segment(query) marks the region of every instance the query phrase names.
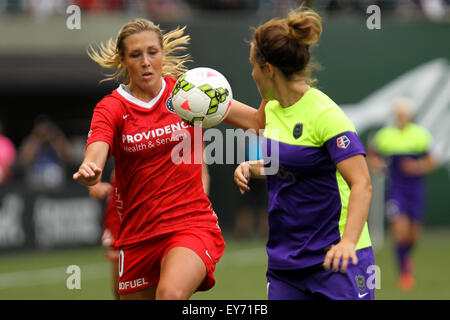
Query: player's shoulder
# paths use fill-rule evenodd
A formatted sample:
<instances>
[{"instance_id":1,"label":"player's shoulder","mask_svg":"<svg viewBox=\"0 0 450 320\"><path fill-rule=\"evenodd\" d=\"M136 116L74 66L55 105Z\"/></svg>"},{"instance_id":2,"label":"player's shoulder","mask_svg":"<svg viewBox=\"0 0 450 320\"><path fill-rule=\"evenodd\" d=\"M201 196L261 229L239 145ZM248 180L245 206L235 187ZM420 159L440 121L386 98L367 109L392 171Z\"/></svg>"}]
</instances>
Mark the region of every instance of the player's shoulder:
<instances>
[{"instance_id":1,"label":"player's shoulder","mask_svg":"<svg viewBox=\"0 0 450 320\"><path fill-rule=\"evenodd\" d=\"M115 89L109 94L105 96L97 103L96 108L95 106L96 111L106 111L111 114L122 114L124 106L127 102L125 98L121 95L118 93L117 89Z\"/></svg>"},{"instance_id":2,"label":"player's shoulder","mask_svg":"<svg viewBox=\"0 0 450 320\"><path fill-rule=\"evenodd\" d=\"M408 125L408 129L420 135L428 135L430 134L428 130L426 128L415 123L409 123Z\"/></svg>"},{"instance_id":3,"label":"player's shoulder","mask_svg":"<svg viewBox=\"0 0 450 320\"><path fill-rule=\"evenodd\" d=\"M407 125L410 133L411 138L416 140L417 141L426 149L430 147L430 146L433 142L433 138L430 132L425 128L415 123L411 123Z\"/></svg>"},{"instance_id":4,"label":"player's shoulder","mask_svg":"<svg viewBox=\"0 0 450 320\"><path fill-rule=\"evenodd\" d=\"M350 131L355 131L353 123L351 121L339 105L327 95L319 89L310 89L311 93L309 96L309 102L312 106L310 114L311 122L314 123L317 128L324 127L328 129L336 128L337 131L343 128Z\"/></svg>"},{"instance_id":5,"label":"player's shoulder","mask_svg":"<svg viewBox=\"0 0 450 320\"><path fill-rule=\"evenodd\" d=\"M164 79L165 80L167 84L174 84L176 83L178 79L173 77L167 76L165 76Z\"/></svg>"},{"instance_id":6,"label":"player's shoulder","mask_svg":"<svg viewBox=\"0 0 450 320\"><path fill-rule=\"evenodd\" d=\"M345 115L341 108L326 94L320 90L316 88L310 88L304 95L302 99L303 104L307 106L307 108L302 108L310 122L318 124L325 121L327 125L333 125L326 119L332 119L338 117L345 117Z\"/></svg>"},{"instance_id":7,"label":"player's shoulder","mask_svg":"<svg viewBox=\"0 0 450 320\"><path fill-rule=\"evenodd\" d=\"M172 77L165 76L164 79L166 83L166 85L168 89L168 90L172 91L173 87L174 87L176 82L177 82L177 79Z\"/></svg>"}]
</instances>

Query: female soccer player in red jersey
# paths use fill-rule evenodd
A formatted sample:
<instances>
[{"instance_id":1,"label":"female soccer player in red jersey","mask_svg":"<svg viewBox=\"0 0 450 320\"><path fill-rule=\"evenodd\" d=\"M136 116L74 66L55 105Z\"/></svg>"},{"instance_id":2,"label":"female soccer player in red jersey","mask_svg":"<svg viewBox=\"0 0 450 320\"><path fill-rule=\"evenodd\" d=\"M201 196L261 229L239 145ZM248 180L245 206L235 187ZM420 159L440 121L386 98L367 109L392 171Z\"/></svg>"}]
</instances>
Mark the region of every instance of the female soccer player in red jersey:
<instances>
[{"instance_id":1,"label":"female soccer player in red jersey","mask_svg":"<svg viewBox=\"0 0 450 320\"><path fill-rule=\"evenodd\" d=\"M100 182L103 168L108 157L114 155L117 184L121 191L123 206L120 225L115 245L119 250L119 293L121 299L188 299L195 291L211 289L215 282L213 271L223 252L225 245L216 215L202 187L202 165L183 163L176 165L171 160L172 148L189 134L193 137L194 128L184 123L174 112L169 99L177 77L186 70L185 63L189 60L189 55L175 56L189 42L189 36L184 35L184 28L163 34L158 26L145 19L136 19L123 26L116 40L101 45L98 51L91 50L89 56L100 65L115 70L109 79L124 78L124 83L98 103L94 110L83 163L72 177L82 185L91 186ZM264 113L234 100L226 122L244 129L259 128L264 121Z\"/></svg>"}]
</instances>

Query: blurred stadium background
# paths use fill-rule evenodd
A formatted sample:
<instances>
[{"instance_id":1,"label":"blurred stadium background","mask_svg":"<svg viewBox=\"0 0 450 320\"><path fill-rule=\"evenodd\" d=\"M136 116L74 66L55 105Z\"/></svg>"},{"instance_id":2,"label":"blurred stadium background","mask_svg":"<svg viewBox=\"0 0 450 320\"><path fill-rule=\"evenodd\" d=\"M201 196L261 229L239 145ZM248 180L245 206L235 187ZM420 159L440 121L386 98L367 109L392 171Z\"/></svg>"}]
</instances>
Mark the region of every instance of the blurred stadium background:
<instances>
[{"instance_id":1,"label":"blurred stadium background","mask_svg":"<svg viewBox=\"0 0 450 320\"><path fill-rule=\"evenodd\" d=\"M229 79L235 98L255 107L259 105L259 96L251 78L248 57L251 28L272 17L282 15L301 2L290 0L25 0L0 0L0 119L3 124L3 133L12 140L17 154L9 175L0 172L0 299L111 299L109 263L104 259L100 239L104 203L90 199L86 189L71 181L71 175L81 162L93 108L100 99L116 87L116 83L99 83L104 72L86 56L89 45L115 37L120 27L134 17L145 17L159 23L165 31L184 24L192 38L189 50L194 60L190 67L207 66L219 70ZM395 96L404 95L414 98L418 107L418 121L432 132L436 141L436 151L442 161L442 168L426 177L428 196L424 235L416 251L417 288L405 294L396 288L396 268L382 203L383 177L373 176L376 189L369 223L376 251L376 263L381 267L381 288L376 293L376 299L450 299L450 161L450 0L312 0L304 2L320 11L324 18L324 34L313 54L323 69L315 74L319 86L349 113L366 144L375 130L390 121L389 103ZM242 202L232 179L235 165L210 165L211 199L220 221L228 246L216 272L217 285L211 292L194 294L194 299L266 299L264 235L254 231L246 234L236 233L236 215ZM56 167L45 173L37 181L30 176L29 168L21 161L20 150L38 118L50 117L67 139L66 157L62 167ZM66 285L68 265L80 265L82 274L81 290L67 290ZM367 7L373 3L381 7L381 30L371 30L366 27ZM67 29L67 6L75 4L81 8L81 29ZM222 123L219 128L223 130L229 127Z\"/></svg>"}]
</instances>

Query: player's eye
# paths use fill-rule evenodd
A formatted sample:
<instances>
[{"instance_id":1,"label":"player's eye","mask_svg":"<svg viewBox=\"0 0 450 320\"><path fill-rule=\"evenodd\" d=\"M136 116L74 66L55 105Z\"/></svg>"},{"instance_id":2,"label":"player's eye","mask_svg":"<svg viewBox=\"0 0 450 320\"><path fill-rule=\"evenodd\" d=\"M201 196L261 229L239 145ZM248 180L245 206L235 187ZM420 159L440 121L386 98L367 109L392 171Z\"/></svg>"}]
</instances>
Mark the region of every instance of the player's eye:
<instances>
[{"instance_id":1,"label":"player's eye","mask_svg":"<svg viewBox=\"0 0 450 320\"><path fill-rule=\"evenodd\" d=\"M138 52L132 52L130 55L130 57L135 58L140 56L140 53Z\"/></svg>"}]
</instances>

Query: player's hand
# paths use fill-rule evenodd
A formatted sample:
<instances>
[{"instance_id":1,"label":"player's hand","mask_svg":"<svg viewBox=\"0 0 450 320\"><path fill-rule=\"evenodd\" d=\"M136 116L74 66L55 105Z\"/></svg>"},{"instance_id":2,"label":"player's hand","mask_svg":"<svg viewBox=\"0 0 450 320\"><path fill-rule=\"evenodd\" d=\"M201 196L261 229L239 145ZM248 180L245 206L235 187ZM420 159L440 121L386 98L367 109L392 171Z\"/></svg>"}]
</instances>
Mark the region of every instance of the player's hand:
<instances>
[{"instance_id":1,"label":"player's hand","mask_svg":"<svg viewBox=\"0 0 450 320\"><path fill-rule=\"evenodd\" d=\"M98 182L101 177L102 171L102 169L97 166L94 162L89 162L85 163L82 163L82 164L77 172L73 174L73 179L81 184L85 186L90 186L94 185Z\"/></svg>"},{"instance_id":2,"label":"player's hand","mask_svg":"<svg viewBox=\"0 0 450 320\"><path fill-rule=\"evenodd\" d=\"M341 240L340 242L330 248L327 253L325 257L323 265L326 270L332 269L335 272L339 271L346 272L349 261L352 260L353 265L357 265L358 261L355 249L356 245L351 241Z\"/></svg>"},{"instance_id":3,"label":"player's hand","mask_svg":"<svg viewBox=\"0 0 450 320\"><path fill-rule=\"evenodd\" d=\"M92 198L99 200L101 200L105 198L111 190L112 188L111 184L106 182L100 182L93 186L90 186L89 189L89 193Z\"/></svg>"},{"instance_id":4,"label":"player's hand","mask_svg":"<svg viewBox=\"0 0 450 320\"><path fill-rule=\"evenodd\" d=\"M250 165L246 162L242 162L236 169L234 173L234 180L237 185L239 189L241 194L243 194L247 191L250 191L250 187L248 186L250 179Z\"/></svg>"}]
</instances>

